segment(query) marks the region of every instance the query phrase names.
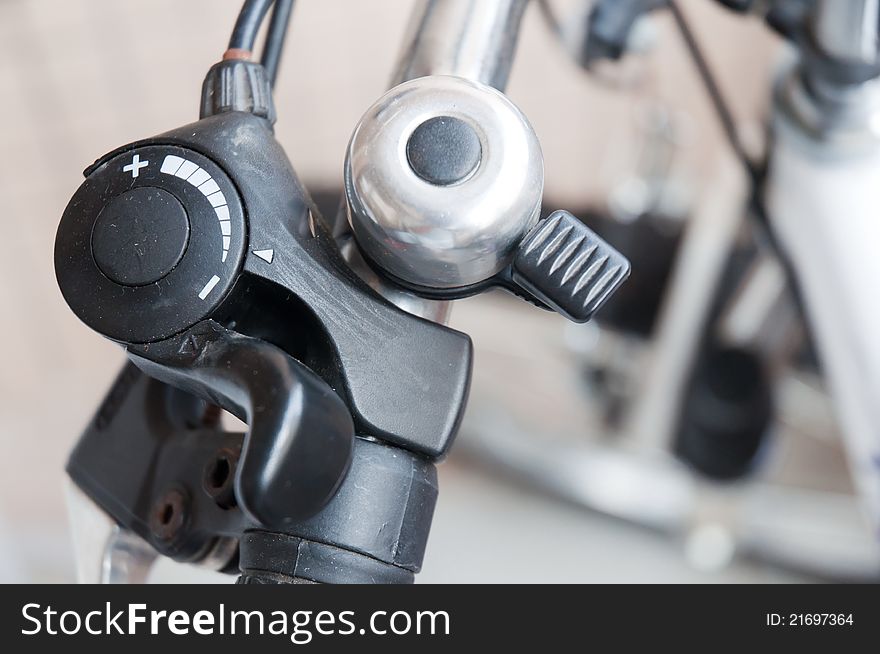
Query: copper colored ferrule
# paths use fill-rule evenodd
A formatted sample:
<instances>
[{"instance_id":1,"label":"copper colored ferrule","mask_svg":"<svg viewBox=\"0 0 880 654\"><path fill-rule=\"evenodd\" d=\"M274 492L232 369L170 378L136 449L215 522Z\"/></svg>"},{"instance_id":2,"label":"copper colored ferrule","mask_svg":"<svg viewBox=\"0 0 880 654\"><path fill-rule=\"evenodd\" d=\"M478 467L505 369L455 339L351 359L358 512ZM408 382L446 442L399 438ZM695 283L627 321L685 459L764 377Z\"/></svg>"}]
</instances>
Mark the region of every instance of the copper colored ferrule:
<instances>
[{"instance_id":1,"label":"copper colored ferrule","mask_svg":"<svg viewBox=\"0 0 880 654\"><path fill-rule=\"evenodd\" d=\"M225 51L222 58L224 60L250 60L252 52L250 50L235 48L230 48Z\"/></svg>"}]
</instances>

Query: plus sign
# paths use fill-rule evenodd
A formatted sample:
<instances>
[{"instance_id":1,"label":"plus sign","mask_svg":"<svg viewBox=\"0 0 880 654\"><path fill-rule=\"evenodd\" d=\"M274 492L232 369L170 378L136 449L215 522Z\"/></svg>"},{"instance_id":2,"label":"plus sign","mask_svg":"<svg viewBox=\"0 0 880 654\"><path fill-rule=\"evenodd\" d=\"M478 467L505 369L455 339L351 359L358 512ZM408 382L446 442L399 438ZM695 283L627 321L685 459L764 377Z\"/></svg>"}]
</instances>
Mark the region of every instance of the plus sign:
<instances>
[{"instance_id":1,"label":"plus sign","mask_svg":"<svg viewBox=\"0 0 880 654\"><path fill-rule=\"evenodd\" d=\"M121 169L125 172L131 172L133 178L139 177L139 170L149 165L149 161L141 162L138 154L135 154L132 159L132 163L125 166Z\"/></svg>"}]
</instances>

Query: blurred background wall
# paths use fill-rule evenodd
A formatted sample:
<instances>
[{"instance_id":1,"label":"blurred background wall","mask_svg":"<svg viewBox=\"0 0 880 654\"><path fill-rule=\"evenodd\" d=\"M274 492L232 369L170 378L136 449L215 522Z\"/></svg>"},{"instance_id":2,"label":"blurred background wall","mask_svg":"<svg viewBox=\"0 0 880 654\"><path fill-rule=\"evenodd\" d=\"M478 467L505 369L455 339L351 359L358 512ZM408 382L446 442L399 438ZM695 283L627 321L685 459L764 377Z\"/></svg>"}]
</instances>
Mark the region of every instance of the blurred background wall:
<instances>
[{"instance_id":1,"label":"blurred background wall","mask_svg":"<svg viewBox=\"0 0 880 654\"><path fill-rule=\"evenodd\" d=\"M65 306L55 284L52 257L56 224L86 165L115 146L195 120L203 73L222 55L240 0L0 0L0 35L6 47L0 62L0 224L4 230L0 277L0 580L71 580L73 573L62 491L65 457L123 362L122 351L83 326ZM422 581L624 581L788 578L766 569L740 566L715 576L689 567L676 547L634 527L608 521L487 477L454 459L441 467L441 499ZM338 189L345 145L360 114L385 90L412 4L410 0L297 0L276 97L279 114L277 134L308 188ZM558 204L583 206L601 197L633 164L636 95L589 79L566 55L532 6L528 10L508 94L531 119L544 147L548 197ZM780 44L759 24L728 15L708 0L683 0L739 121L759 134ZM549 316L528 317L529 307L504 305L505 316L523 315L522 322L505 320L505 339L494 343L498 316L493 300L477 300L456 308L452 325L473 334L477 347L476 399L503 375L514 388L554 383L552 376L524 377L543 366L542 347L560 357L552 342L561 339L562 319ZM657 18L653 52L642 64L650 79L641 89L682 112L686 141L679 164L697 189L726 148L690 63L665 17ZM560 553L547 570L522 571L528 533ZM578 415L559 394L545 388L545 402L557 402L561 416ZM522 348L525 339L540 339L540 347Z\"/></svg>"}]
</instances>

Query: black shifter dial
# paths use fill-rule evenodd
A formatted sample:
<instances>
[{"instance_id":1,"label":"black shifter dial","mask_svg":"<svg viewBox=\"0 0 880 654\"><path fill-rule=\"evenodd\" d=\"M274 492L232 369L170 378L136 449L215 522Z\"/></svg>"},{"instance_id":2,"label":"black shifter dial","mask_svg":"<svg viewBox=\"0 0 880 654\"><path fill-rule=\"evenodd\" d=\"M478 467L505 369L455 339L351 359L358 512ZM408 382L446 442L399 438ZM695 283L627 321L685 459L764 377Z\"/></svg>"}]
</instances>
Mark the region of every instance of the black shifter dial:
<instances>
[{"instance_id":1,"label":"black shifter dial","mask_svg":"<svg viewBox=\"0 0 880 654\"><path fill-rule=\"evenodd\" d=\"M151 187L138 187L113 198L99 214L92 233L92 253L97 265L110 280L125 286L141 286L157 282L173 270L185 253L189 238L189 222L186 210L174 195L159 188Z\"/></svg>"},{"instance_id":2,"label":"black shifter dial","mask_svg":"<svg viewBox=\"0 0 880 654\"><path fill-rule=\"evenodd\" d=\"M226 174L213 161L194 151L175 146L149 145L109 155L87 171L87 178L65 210L56 240L56 270L61 291L73 310L87 325L116 340L132 343L156 341L182 331L211 314L230 289L241 266L246 246L246 223L239 195Z\"/></svg>"}]
</instances>

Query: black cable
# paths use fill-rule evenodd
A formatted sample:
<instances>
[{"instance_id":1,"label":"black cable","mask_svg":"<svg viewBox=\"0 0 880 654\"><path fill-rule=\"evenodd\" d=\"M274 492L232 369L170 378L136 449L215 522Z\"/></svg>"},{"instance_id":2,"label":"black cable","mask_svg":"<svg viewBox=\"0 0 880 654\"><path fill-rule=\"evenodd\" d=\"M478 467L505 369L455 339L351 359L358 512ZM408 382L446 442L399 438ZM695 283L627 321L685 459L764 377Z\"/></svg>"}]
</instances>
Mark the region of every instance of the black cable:
<instances>
[{"instance_id":1,"label":"black cable","mask_svg":"<svg viewBox=\"0 0 880 654\"><path fill-rule=\"evenodd\" d=\"M709 96L730 145L746 170L751 186L748 202L756 229L753 232L759 245L766 248L775 254L785 273L795 306L803 318L803 326L809 341L814 342L810 325L807 319L806 307L797 272L788 254L780 242L772 226L762 197L765 178L765 166L756 164L748 155L739 137L735 121L728 107L705 58L683 13L675 0L668 0L668 6Z\"/></svg>"},{"instance_id":2,"label":"black cable","mask_svg":"<svg viewBox=\"0 0 880 654\"><path fill-rule=\"evenodd\" d=\"M261 63L267 74L270 84L274 86L288 28L294 0L275 0L273 9L262 53Z\"/></svg>"},{"instance_id":3,"label":"black cable","mask_svg":"<svg viewBox=\"0 0 880 654\"><path fill-rule=\"evenodd\" d=\"M757 165L748 155L739 137L736 123L710 68L682 11L675 0L668 0L668 5L678 29L686 45L692 60L695 65L728 141L735 154L742 163L751 184L749 205L759 227L759 237L782 261L787 271L792 288L796 289L797 284L793 271L770 224L762 198L765 170L763 165Z\"/></svg>"},{"instance_id":4,"label":"black cable","mask_svg":"<svg viewBox=\"0 0 880 654\"><path fill-rule=\"evenodd\" d=\"M551 5L549 0L538 0L538 6L542 16L547 25L556 36L562 36L562 23Z\"/></svg>"},{"instance_id":5,"label":"black cable","mask_svg":"<svg viewBox=\"0 0 880 654\"><path fill-rule=\"evenodd\" d=\"M668 0L668 5L678 29L684 41L712 103L725 134L736 156L740 159L750 178L753 183L759 184L763 176L761 171L748 155L739 137L735 121L709 67L709 66L683 13L675 0Z\"/></svg>"},{"instance_id":6,"label":"black cable","mask_svg":"<svg viewBox=\"0 0 880 654\"><path fill-rule=\"evenodd\" d=\"M259 29L268 10L274 0L245 0L234 27L229 43L228 49L253 51Z\"/></svg>"}]
</instances>

